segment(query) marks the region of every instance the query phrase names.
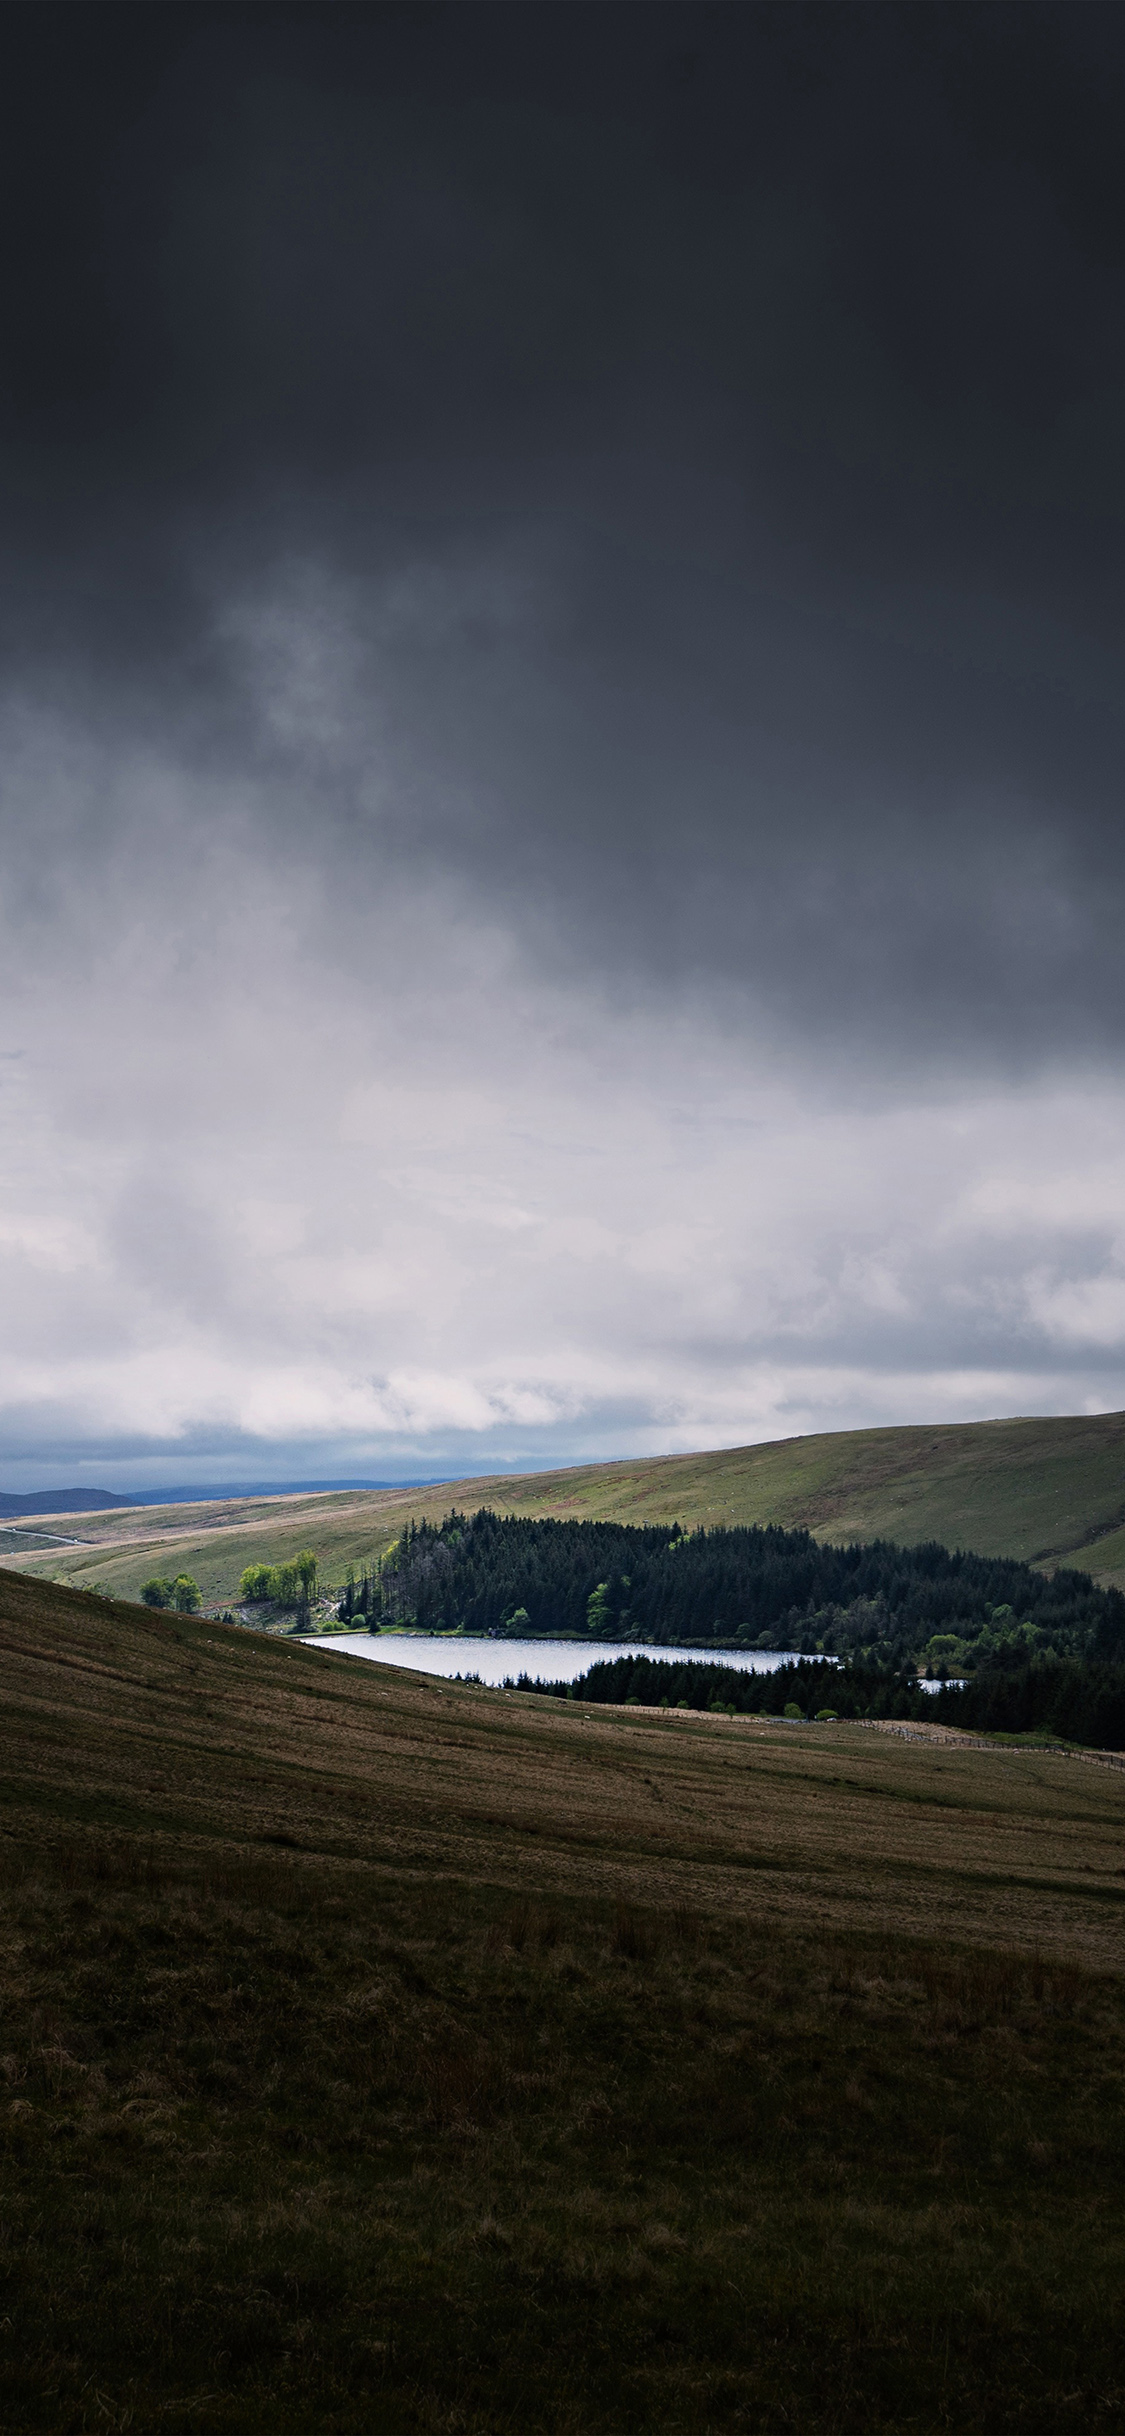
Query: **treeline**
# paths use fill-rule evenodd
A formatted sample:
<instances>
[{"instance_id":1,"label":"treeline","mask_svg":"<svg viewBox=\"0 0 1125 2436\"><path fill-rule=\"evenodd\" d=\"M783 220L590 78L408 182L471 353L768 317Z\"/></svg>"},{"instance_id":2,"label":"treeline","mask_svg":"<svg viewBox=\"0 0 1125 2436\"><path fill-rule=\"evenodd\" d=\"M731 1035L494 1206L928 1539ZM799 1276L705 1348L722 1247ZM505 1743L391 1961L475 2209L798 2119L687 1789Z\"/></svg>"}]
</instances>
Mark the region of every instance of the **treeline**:
<instances>
[{"instance_id":1,"label":"treeline","mask_svg":"<svg viewBox=\"0 0 1125 2436\"><path fill-rule=\"evenodd\" d=\"M300 1551L292 1560L277 1565L253 1564L244 1569L240 1579L239 1596L241 1602L248 1605L272 1603L286 1609L308 1610L318 1593L318 1559L313 1551Z\"/></svg>"},{"instance_id":2,"label":"treeline","mask_svg":"<svg viewBox=\"0 0 1125 2436\"><path fill-rule=\"evenodd\" d=\"M1093 1661L1036 1659L1018 1668L987 1670L962 1687L947 1686L931 1697L931 1711L941 1722L982 1731L1023 1733L1044 1732L1059 1739L1110 1750L1125 1750L1125 1665Z\"/></svg>"},{"instance_id":3,"label":"treeline","mask_svg":"<svg viewBox=\"0 0 1125 2436\"><path fill-rule=\"evenodd\" d=\"M916 1678L901 1679L891 1670L853 1666L845 1669L824 1658L802 1658L768 1671L758 1672L697 1660L671 1661L630 1654L596 1663L574 1681L533 1679L522 1673L512 1687L550 1696L613 1705L629 1704L742 1714L818 1716L898 1715L898 1701L917 1693Z\"/></svg>"},{"instance_id":4,"label":"treeline","mask_svg":"<svg viewBox=\"0 0 1125 2436\"><path fill-rule=\"evenodd\" d=\"M355 1622L362 1628L379 1619L382 1612L379 1569L373 1566L369 1572L366 1568L358 1580L351 1570L337 1609L338 1620L345 1623Z\"/></svg>"},{"instance_id":5,"label":"treeline","mask_svg":"<svg viewBox=\"0 0 1125 2436\"><path fill-rule=\"evenodd\" d=\"M825 1659L802 1658L764 1673L695 1660L674 1662L633 1653L595 1664L574 1681L517 1678L515 1688L595 1704L632 1704L725 1713L816 1718L927 1720L974 1732L1038 1733L1086 1747L1125 1750L1125 1664L1037 1659L1014 1668L992 1667L965 1684L926 1691L913 1673L862 1660L836 1665Z\"/></svg>"},{"instance_id":6,"label":"treeline","mask_svg":"<svg viewBox=\"0 0 1125 2436\"><path fill-rule=\"evenodd\" d=\"M148 1607L160 1610L174 1610L181 1613L194 1613L199 1610L202 1595L199 1586L192 1576L183 1573L174 1578L164 1577L151 1577L141 1586L141 1599Z\"/></svg>"},{"instance_id":7,"label":"treeline","mask_svg":"<svg viewBox=\"0 0 1125 2436\"><path fill-rule=\"evenodd\" d=\"M438 1525L413 1522L363 1588L363 1612L373 1623L508 1637L567 1637L709 1647L741 1643L817 1656L863 1657L887 1668L922 1665L935 1674L956 1674L1045 1654L1125 1658L1125 1599L1070 1569L1048 1578L1018 1560L986 1557L929 1543L907 1550L888 1542L822 1547L808 1531L769 1526L681 1530L679 1525L641 1525L500 1517L484 1508L471 1517L453 1511Z\"/></svg>"}]
</instances>

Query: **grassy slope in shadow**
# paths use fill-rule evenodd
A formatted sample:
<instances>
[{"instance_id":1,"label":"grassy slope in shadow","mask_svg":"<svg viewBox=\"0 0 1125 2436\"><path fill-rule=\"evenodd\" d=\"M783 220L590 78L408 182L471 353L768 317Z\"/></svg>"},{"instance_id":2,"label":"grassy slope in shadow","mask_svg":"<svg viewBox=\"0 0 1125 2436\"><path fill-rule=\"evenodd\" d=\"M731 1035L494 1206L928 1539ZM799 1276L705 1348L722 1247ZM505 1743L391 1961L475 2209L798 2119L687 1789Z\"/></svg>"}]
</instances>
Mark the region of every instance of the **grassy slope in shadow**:
<instances>
[{"instance_id":1,"label":"grassy slope in shadow","mask_svg":"<svg viewBox=\"0 0 1125 2436\"><path fill-rule=\"evenodd\" d=\"M919 1749L867 1731L615 1717L401 1674L211 1625L140 1612L0 1576L3 2175L0 2424L5 2430L386 2431L621 2436L623 2431L1021 2429L1119 2425L1125 2401L1117 2323L1122 2274L1124 1775L1044 1754Z\"/></svg>"}]
</instances>

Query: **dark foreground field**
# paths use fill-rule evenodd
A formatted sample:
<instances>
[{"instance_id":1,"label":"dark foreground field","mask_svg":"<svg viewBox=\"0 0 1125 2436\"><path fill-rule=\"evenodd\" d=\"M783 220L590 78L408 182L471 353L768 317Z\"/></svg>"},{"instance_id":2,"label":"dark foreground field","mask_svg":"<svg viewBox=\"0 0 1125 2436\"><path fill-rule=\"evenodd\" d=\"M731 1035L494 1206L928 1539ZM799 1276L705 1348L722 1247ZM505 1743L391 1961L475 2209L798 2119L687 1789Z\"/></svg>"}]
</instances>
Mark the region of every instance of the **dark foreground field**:
<instances>
[{"instance_id":1,"label":"dark foreground field","mask_svg":"<svg viewBox=\"0 0 1125 2436\"><path fill-rule=\"evenodd\" d=\"M433 1682L179 1618L142 1614L8 1575L0 1578L3 1755L0 2298L3 2430L346 2432L618 2436L621 2432L1110 2429L1125 2421L1123 2178L1125 2159L1125 1774L1061 1756L917 1748L861 1729L628 1718Z\"/></svg>"}]
</instances>

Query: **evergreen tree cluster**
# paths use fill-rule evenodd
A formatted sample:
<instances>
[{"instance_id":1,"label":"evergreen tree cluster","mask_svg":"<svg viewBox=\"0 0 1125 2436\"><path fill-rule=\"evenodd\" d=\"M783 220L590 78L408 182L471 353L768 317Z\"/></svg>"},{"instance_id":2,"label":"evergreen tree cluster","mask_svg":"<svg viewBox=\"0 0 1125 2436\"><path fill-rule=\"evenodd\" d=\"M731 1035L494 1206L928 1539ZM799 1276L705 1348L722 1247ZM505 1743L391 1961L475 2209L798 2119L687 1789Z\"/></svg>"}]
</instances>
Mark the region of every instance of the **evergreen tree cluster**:
<instances>
[{"instance_id":1,"label":"evergreen tree cluster","mask_svg":"<svg viewBox=\"0 0 1125 2436\"><path fill-rule=\"evenodd\" d=\"M1125 1750L1125 1663L1037 1658L1017 1667L987 1669L963 1686L949 1686L932 1696L930 1712L944 1723L986 1732L1041 1733L1077 1744L1109 1750Z\"/></svg>"},{"instance_id":2,"label":"evergreen tree cluster","mask_svg":"<svg viewBox=\"0 0 1125 2436\"><path fill-rule=\"evenodd\" d=\"M378 1574L375 1568L369 1570L365 1568L359 1580L355 1578L354 1570L350 1570L345 1588L337 1609L338 1620L345 1623L353 1623L361 1630L366 1629L370 1622L377 1618L381 1609Z\"/></svg>"},{"instance_id":3,"label":"evergreen tree cluster","mask_svg":"<svg viewBox=\"0 0 1125 2436\"><path fill-rule=\"evenodd\" d=\"M826 1658L801 1658L762 1673L702 1660L669 1661L632 1652L617 1659L598 1662L573 1682L540 1680L521 1674L510 1688L592 1703L693 1709L733 1714L780 1715L795 1707L805 1718L829 1710L837 1716L898 1714L898 1699L917 1692L916 1678L900 1679L893 1671L860 1665L845 1669Z\"/></svg>"},{"instance_id":4,"label":"evergreen tree cluster","mask_svg":"<svg viewBox=\"0 0 1125 2436\"><path fill-rule=\"evenodd\" d=\"M933 1693L922 1688L913 1672L861 1659L837 1666L825 1658L801 1659L759 1674L717 1662L661 1660L640 1652L597 1663L572 1683L518 1677L513 1688L594 1704L630 1704L751 1715L931 1720L972 1732L1035 1733L1077 1745L1115 1751L1125 1749L1125 1664L1096 1661L1036 1659L1023 1665L990 1667L963 1686L948 1685Z\"/></svg>"},{"instance_id":5,"label":"evergreen tree cluster","mask_svg":"<svg viewBox=\"0 0 1125 2436\"><path fill-rule=\"evenodd\" d=\"M1048 1578L1020 1561L949 1550L934 1542L906 1550L888 1542L823 1547L806 1531L769 1526L701 1528L687 1535L679 1527L501 1517L484 1508L471 1517L453 1511L438 1525L413 1522L364 1587L364 1613L385 1624L504 1637L566 1637L708 1647L747 1645L867 1659L887 1667L923 1664L936 1675L1014 1664L1040 1653L1125 1658L1125 1599L1070 1569Z\"/></svg>"}]
</instances>

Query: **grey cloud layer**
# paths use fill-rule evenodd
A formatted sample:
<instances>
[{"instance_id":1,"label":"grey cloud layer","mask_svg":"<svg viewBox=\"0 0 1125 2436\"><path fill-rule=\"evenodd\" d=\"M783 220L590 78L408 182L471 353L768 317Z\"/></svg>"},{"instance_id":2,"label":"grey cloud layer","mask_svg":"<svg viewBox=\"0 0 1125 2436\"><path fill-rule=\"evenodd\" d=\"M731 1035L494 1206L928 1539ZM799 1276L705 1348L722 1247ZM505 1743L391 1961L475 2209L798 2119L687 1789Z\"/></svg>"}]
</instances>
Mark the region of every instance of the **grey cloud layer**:
<instances>
[{"instance_id":1,"label":"grey cloud layer","mask_svg":"<svg viewBox=\"0 0 1125 2436\"><path fill-rule=\"evenodd\" d=\"M27 278L34 349L18 357L9 459L13 527L48 580L20 593L15 636L31 678L118 694L127 724L178 730L187 762L217 761L236 785L264 754L274 788L272 851L317 837L354 896L378 850L458 864L551 957L613 965L643 986L709 974L766 1021L884 1054L1023 1063L1067 1045L1097 1053L1121 1034L1113 945L1122 910L1120 612L1123 184L1114 133L1125 49L1112 11L1029 11L1024 42L1003 10L652 9L178 13L100 88L113 148ZM261 721L231 621L248 599L295 629L307 571L335 596L337 732ZM86 307L74 331L42 305L60 258Z\"/></svg>"},{"instance_id":2,"label":"grey cloud layer","mask_svg":"<svg viewBox=\"0 0 1125 2436\"><path fill-rule=\"evenodd\" d=\"M1120 12L1001 8L67 9L44 7L22 20L4 160L15 257L10 387L0 424L6 533L2 906L9 1161L0 1247L13 1314L2 1452L76 1444L313 1447L379 1465L381 1448L529 1453L714 1439L837 1420L1123 1400L1125 1337L1118 1190L1123 731L1119 599L1125 240Z\"/></svg>"}]
</instances>

